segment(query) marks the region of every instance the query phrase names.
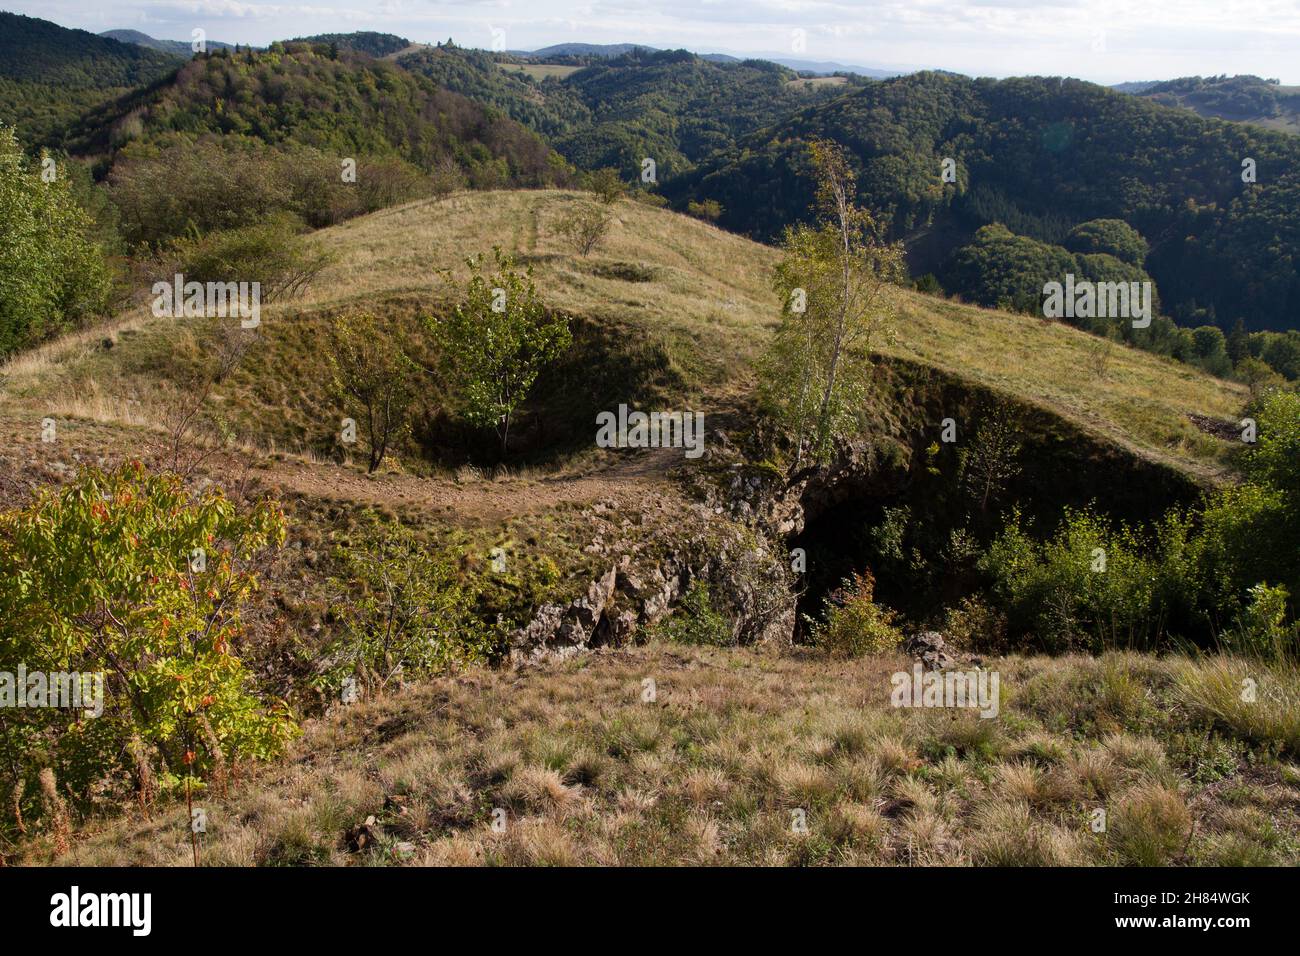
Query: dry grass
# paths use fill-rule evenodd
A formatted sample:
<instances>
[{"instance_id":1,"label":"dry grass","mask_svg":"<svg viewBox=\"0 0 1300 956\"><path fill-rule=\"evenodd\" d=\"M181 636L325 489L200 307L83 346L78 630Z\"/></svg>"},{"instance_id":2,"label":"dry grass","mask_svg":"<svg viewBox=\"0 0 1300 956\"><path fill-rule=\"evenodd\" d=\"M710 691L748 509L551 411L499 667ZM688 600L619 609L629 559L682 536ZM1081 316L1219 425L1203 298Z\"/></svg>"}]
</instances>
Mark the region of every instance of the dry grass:
<instances>
[{"instance_id":1,"label":"dry grass","mask_svg":"<svg viewBox=\"0 0 1300 956\"><path fill-rule=\"evenodd\" d=\"M1121 653L1103 658L1009 658L992 662L1007 689L995 732L952 731L954 713L889 708L889 676L906 662L893 656L836 662L810 652L691 649L653 645L518 671L476 672L414 686L399 695L361 703L310 724L291 757L235 782L227 798L200 798L208 813L205 862L238 865L589 865L664 864L1069 865L1229 863L1300 864L1300 771L1257 747L1252 765L1211 784L1196 783L1178 766L1174 740L1189 727L1176 696L1190 673L1214 674L1221 661L1142 661ZM143 819L135 813L79 831L62 863L185 865L188 851L184 806L174 803ZM1113 732L1076 733L1080 708L1065 695L1049 710L1023 688L1047 681L1093 696L1125 664L1159 705L1153 713L1116 712ZM51 859L48 839L28 848L29 863ZM370 816L373 840L358 850L355 834ZM657 701L642 703L641 680L656 679ZM1106 810L1106 827L1093 829L1097 809Z\"/></svg>"},{"instance_id":2,"label":"dry grass","mask_svg":"<svg viewBox=\"0 0 1300 956\"><path fill-rule=\"evenodd\" d=\"M503 71L522 73L539 82L549 77L562 79L581 69L580 66L557 64L531 63L519 64L503 63L499 65Z\"/></svg>"},{"instance_id":3,"label":"dry grass","mask_svg":"<svg viewBox=\"0 0 1300 956\"><path fill-rule=\"evenodd\" d=\"M1300 667L1287 663L1267 665L1258 662L1227 658L1216 658L1182 667L1177 673L1177 695L1182 704L1199 717L1209 720L1250 741L1287 750L1294 753L1300 752Z\"/></svg>"},{"instance_id":4,"label":"dry grass","mask_svg":"<svg viewBox=\"0 0 1300 956\"><path fill-rule=\"evenodd\" d=\"M306 434L329 415L318 386L322 377L319 341L330 311L351 304L383 309L411 332L413 311L434 309L447 296L442 270L464 275L463 257L499 244L532 267L550 305L601 323L621 338L662 344L689 393L702 394L705 406L746 390L753 362L779 318L779 304L769 282L778 252L689 217L626 200L613 206L616 222L606 242L586 259L576 257L555 233L555 223L576 204L596 202L587 194L549 190L472 192L387 209L316 233L312 239L337 257L302 300L264 309L265 353L253 361L254 374L223 398L222 413L253 418L264 432L271 412L284 421L281 443ZM1192 427L1186 413L1233 419L1246 401L1244 388L1136 350L1116 348L1102 384L1086 359L1097 340L1068 326L903 291L898 341L884 350L970 379L1044 407L1139 455L1209 478L1219 475L1229 447ZM202 356L202 340L187 323L132 314L109 331L119 339L111 351L96 348L105 330L81 333L16 358L1 370L0 398L30 410L59 398L98 389L103 401L82 411L114 421L131 421L131 408L156 405L179 360Z\"/></svg>"}]
</instances>

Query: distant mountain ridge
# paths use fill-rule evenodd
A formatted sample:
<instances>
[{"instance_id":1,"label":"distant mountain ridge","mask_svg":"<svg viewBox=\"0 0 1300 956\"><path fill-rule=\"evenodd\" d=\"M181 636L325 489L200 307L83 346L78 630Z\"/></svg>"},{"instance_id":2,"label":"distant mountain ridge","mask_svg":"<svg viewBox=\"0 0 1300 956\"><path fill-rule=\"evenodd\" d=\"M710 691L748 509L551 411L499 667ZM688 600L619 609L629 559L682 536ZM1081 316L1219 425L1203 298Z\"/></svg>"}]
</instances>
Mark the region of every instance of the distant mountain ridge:
<instances>
[{"instance_id":1,"label":"distant mountain ridge","mask_svg":"<svg viewBox=\"0 0 1300 956\"><path fill-rule=\"evenodd\" d=\"M128 29L116 29L99 33L98 36L187 58L194 54L192 41L171 40L155 38L138 30ZM205 48L210 49L232 49L234 45L214 40L205 40Z\"/></svg>"},{"instance_id":2,"label":"distant mountain ridge","mask_svg":"<svg viewBox=\"0 0 1300 956\"><path fill-rule=\"evenodd\" d=\"M737 63L749 60L758 60L776 63L798 72L825 75L840 73L850 73L873 78L883 78L901 75L904 71L889 71L876 68L848 65L832 61L814 61L762 54L743 56L713 52L694 54L704 60L719 63ZM530 51L508 51L515 56L536 59L567 57L583 57L616 58L637 50L652 52L662 52L662 48L630 43L612 44L562 43Z\"/></svg>"}]
</instances>

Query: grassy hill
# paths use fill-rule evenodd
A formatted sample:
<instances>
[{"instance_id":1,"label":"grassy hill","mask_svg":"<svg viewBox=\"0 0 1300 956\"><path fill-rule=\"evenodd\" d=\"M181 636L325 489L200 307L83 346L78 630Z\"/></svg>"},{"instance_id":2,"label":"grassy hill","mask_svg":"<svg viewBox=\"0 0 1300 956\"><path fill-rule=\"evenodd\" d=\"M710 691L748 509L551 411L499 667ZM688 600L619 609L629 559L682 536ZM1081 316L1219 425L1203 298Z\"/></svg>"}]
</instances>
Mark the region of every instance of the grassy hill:
<instances>
[{"instance_id":1,"label":"grassy hill","mask_svg":"<svg viewBox=\"0 0 1300 956\"><path fill-rule=\"evenodd\" d=\"M1201 116L1247 123L1269 129L1291 133L1300 133L1300 87L1289 87L1255 76L1189 77L1142 85L1138 95L1164 105L1187 109Z\"/></svg>"},{"instance_id":2,"label":"grassy hill","mask_svg":"<svg viewBox=\"0 0 1300 956\"><path fill-rule=\"evenodd\" d=\"M372 214L319 232L313 240L335 257L304 299L266 308L263 344L224 395L224 409L249 441L310 449L315 433L332 430L321 378L318 329L343 307L368 308L389 314L398 335L416 336L416 315L443 307L446 290L437 270L464 271L463 256L501 245L532 267L549 305L589 322L611 355L633 364L618 371L633 388L632 367L645 371L644 387L664 388L673 408L701 400L706 408L728 405L746 390L751 366L780 314L768 280L776 251L670 211L626 201L613 207L617 220L606 244L586 259L576 256L555 233L556 222L577 204L595 202L586 194L559 191L459 192L446 200L418 202ZM1198 430L1186 417L1191 414L1234 420L1247 398L1244 388L1140 351L1117 347L1098 371L1098 339L1068 326L903 291L898 341L884 351L1040 407L1129 452L1209 481L1221 473L1231 446ZM34 411L124 421L159 421L171 390L202 353L203 328L134 314L123 316L112 350L99 348L102 335L90 333L21 356L4 370L6 398ZM592 399L619 400L616 388Z\"/></svg>"}]
</instances>

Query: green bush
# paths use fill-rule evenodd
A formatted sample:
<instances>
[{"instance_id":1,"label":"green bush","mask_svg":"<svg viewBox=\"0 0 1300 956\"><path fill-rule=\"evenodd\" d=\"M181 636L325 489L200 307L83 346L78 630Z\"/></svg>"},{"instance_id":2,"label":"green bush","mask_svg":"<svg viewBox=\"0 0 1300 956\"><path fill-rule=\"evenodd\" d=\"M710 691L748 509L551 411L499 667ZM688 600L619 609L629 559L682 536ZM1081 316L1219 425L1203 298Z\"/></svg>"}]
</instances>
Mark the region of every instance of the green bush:
<instances>
[{"instance_id":1,"label":"green bush","mask_svg":"<svg viewBox=\"0 0 1300 956\"><path fill-rule=\"evenodd\" d=\"M170 246L175 271L182 273L187 282L259 282L262 305L297 295L305 290L330 260L329 255L315 248L297 234L297 224L291 217L278 216L257 224L178 241Z\"/></svg>"},{"instance_id":2,"label":"green bush","mask_svg":"<svg viewBox=\"0 0 1300 956\"><path fill-rule=\"evenodd\" d=\"M1149 646L1159 633L1156 565L1144 555L1145 545L1130 528L1112 526L1094 512L1067 510L1059 530L1046 542L1038 542L1023 529L1016 513L979 563L995 580L995 590L1006 606L1013 631L1034 636L1043 649L1061 651L1082 647Z\"/></svg>"},{"instance_id":3,"label":"green bush","mask_svg":"<svg viewBox=\"0 0 1300 956\"><path fill-rule=\"evenodd\" d=\"M322 683L335 690L346 677L354 677L363 688L378 691L403 677L443 673L491 660L498 649L499 635L475 615L476 592L459 574L459 554L431 549L407 528L390 524L373 543L340 547L335 554L346 572L330 582L339 600L333 613L341 633L327 657L330 662Z\"/></svg>"},{"instance_id":4,"label":"green bush","mask_svg":"<svg viewBox=\"0 0 1300 956\"><path fill-rule=\"evenodd\" d=\"M824 621L812 623L812 638L814 644L836 656L852 657L885 652L894 649L902 640L903 634L895 624L897 616L894 611L874 602L874 578L868 570L860 574L855 573L825 600Z\"/></svg>"},{"instance_id":5,"label":"green bush","mask_svg":"<svg viewBox=\"0 0 1300 956\"><path fill-rule=\"evenodd\" d=\"M655 629L655 635L677 643L696 645L727 646L733 643L733 629L726 617L714 609L710 587L704 579L697 578L692 582L682 600L671 616L660 622Z\"/></svg>"},{"instance_id":6,"label":"green bush","mask_svg":"<svg viewBox=\"0 0 1300 956\"><path fill-rule=\"evenodd\" d=\"M1298 641L1294 602L1300 583L1300 395L1276 389L1266 394L1252 410L1258 429L1257 441L1241 459L1245 481L1212 494L1199 517L1177 510L1168 512L1148 537L1122 525L1113 525L1092 512L1068 511L1060 528L1044 543L1032 538L1015 515L981 560L980 568L992 577L994 593L1008 613L1013 636L1033 636L1046 649L1059 650L1082 645L1151 647L1179 637L1203 646L1217 643L1249 654L1273 658L1295 655Z\"/></svg>"},{"instance_id":7,"label":"green bush","mask_svg":"<svg viewBox=\"0 0 1300 956\"><path fill-rule=\"evenodd\" d=\"M112 284L102 251L91 238L93 223L74 197L68 178L57 175L53 182L42 181L39 170L30 169L11 128L0 125L0 358L81 324L107 309Z\"/></svg>"},{"instance_id":8,"label":"green bush","mask_svg":"<svg viewBox=\"0 0 1300 956\"><path fill-rule=\"evenodd\" d=\"M94 718L66 708L6 709L0 728L6 760L0 771L12 777L4 791L34 796L40 771L52 768L61 787L88 802L103 782L115 787L133 772L141 789L157 767L163 788L204 777L237 757L266 758L276 753L294 726L282 704L260 700L236 651L243 634L241 612L258 582L250 564L257 554L284 541L285 522L277 507L263 502L244 515L216 490L194 499L174 475L150 475L136 462L108 474L92 468L62 490L47 489L29 506L0 515L0 670L103 675L102 713Z\"/></svg>"}]
</instances>

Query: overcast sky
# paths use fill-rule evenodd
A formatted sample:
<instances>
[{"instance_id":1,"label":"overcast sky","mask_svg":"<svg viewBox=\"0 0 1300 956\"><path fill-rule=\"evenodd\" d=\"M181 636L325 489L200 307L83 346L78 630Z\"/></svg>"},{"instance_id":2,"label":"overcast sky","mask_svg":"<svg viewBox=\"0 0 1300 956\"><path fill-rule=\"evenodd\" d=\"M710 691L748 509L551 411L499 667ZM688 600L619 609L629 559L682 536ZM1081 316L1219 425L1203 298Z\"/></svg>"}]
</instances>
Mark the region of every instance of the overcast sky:
<instances>
[{"instance_id":1,"label":"overcast sky","mask_svg":"<svg viewBox=\"0 0 1300 956\"><path fill-rule=\"evenodd\" d=\"M942 68L973 75L1063 74L1106 83L1193 75L1252 73L1300 85L1300 0L589 0L318 0L301 4L201 0L0 0L0 8L96 32L114 28L134 28L163 39L188 39L196 26L205 29L210 39L262 45L276 39L316 33L367 30L395 33L423 43L451 37L460 45L492 48L495 29L509 49L532 49L558 42L632 42L706 52L779 55L893 69Z\"/></svg>"}]
</instances>

